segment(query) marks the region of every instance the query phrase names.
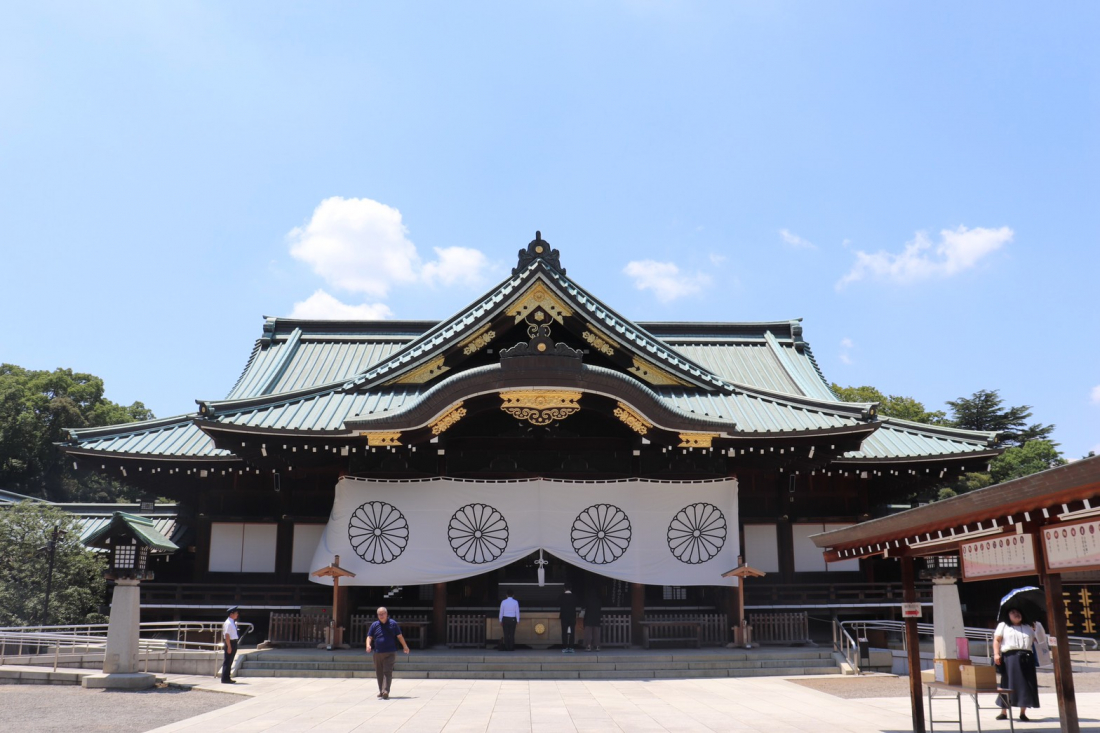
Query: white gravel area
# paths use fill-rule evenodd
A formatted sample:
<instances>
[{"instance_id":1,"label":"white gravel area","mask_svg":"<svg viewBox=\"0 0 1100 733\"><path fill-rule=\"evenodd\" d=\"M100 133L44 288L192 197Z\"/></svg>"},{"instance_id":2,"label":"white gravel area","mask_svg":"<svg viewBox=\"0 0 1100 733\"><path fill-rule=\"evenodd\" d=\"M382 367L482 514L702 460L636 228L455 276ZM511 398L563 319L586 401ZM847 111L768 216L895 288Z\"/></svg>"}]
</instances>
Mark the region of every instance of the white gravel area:
<instances>
[{"instance_id":1,"label":"white gravel area","mask_svg":"<svg viewBox=\"0 0 1100 733\"><path fill-rule=\"evenodd\" d=\"M237 695L164 687L141 691L87 690L79 686L61 685L0 685L0 729L22 733L84 732L140 733L218 709L247 699Z\"/></svg>"}]
</instances>

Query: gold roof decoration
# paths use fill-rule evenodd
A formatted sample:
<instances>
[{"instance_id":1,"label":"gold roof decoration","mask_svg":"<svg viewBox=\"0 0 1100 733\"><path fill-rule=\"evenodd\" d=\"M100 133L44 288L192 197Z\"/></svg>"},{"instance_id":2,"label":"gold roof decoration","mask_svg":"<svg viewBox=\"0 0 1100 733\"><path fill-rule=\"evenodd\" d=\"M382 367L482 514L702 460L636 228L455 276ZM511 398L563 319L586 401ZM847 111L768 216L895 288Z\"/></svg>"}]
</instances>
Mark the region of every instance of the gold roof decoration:
<instances>
[{"instance_id":1,"label":"gold roof decoration","mask_svg":"<svg viewBox=\"0 0 1100 733\"><path fill-rule=\"evenodd\" d=\"M537 426L544 426L573 414L580 410L579 400L583 393L578 391L554 390L516 390L499 393L502 400L501 409L517 419L526 421Z\"/></svg>"},{"instance_id":2,"label":"gold roof decoration","mask_svg":"<svg viewBox=\"0 0 1100 733\"><path fill-rule=\"evenodd\" d=\"M714 439L721 437L718 433L679 433L680 441L679 447L684 448L711 448Z\"/></svg>"},{"instance_id":3,"label":"gold roof decoration","mask_svg":"<svg viewBox=\"0 0 1100 733\"><path fill-rule=\"evenodd\" d=\"M634 431L644 436L652 426L654 424L647 420L638 412L623 402L618 402L617 407L613 410L613 414Z\"/></svg>"},{"instance_id":4,"label":"gold roof decoration","mask_svg":"<svg viewBox=\"0 0 1100 733\"><path fill-rule=\"evenodd\" d=\"M401 431L360 431L359 436L367 438L367 444L371 447L392 447L401 445L400 439Z\"/></svg>"},{"instance_id":5,"label":"gold roof decoration","mask_svg":"<svg viewBox=\"0 0 1100 733\"><path fill-rule=\"evenodd\" d=\"M627 370L652 385L659 386L690 386L687 382L664 371L650 363L634 355L633 360L633 366Z\"/></svg>"},{"instance_id":6,"label":"gold roof decoration","mask_svg":"<svg viewBox=\"0 0 1100 733\"><path fill-rule=\"evenodd\" d=\"M392 384L421 384L429 381L433 378L449 370L451 368L443 365L445 356L441 355L428 362L386 383L387 385Z\"/></svg>"},{"instance_id":7,"label":"gold roof decoration","mask_svg":"<svg viewBox=\"0 0 1100 733\"><path fill-rule=\"evenodd\" d=\"M451 427L467 414L467 410L462 406L464 402L460 401L454 405L444 414L430 424L430 428L433 435L439 435Z\"/></svg>"},{"instance_id":8,"label":"gold roof decoration","mask_svg":"<svg viewBox=\"0 0 1100 733\"><path fill-rule=\"evenodd\" d=\"M564 324L564 318L573 315L573 310L547 286L542 281L538 281L508 308L507 314L514 316L516 324L540 308L550 315L552 319Z\"/></svg>"}]
</instances>

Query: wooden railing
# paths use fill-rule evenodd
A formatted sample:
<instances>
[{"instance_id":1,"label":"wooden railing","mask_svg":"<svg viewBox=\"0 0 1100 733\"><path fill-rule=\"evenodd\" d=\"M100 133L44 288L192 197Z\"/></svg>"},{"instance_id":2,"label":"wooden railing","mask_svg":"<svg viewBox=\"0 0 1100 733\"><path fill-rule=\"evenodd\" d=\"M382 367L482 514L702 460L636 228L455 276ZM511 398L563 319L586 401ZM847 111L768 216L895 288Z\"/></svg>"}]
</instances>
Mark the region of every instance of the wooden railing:
<instances>
[{"instance_id":1,"label":"wooden railing","mask_svg":"<svg viewBox=\"0 0 1100 733\"><path fill-rule=\"evenodd\" d=\"M903 603L902 583L768 584L750 582L745 585L746 606L792 606L809 605L826 606L891 605ZM931 583L917 583L918 602L930 602L932 595Z\"/></svg>"},{"instance_id":2,"label":"wooden railing","mask_svg":"<svg viewBox=\"0 0 1100 733\"><path fill-rule=\"evenodd\" d=\"M632 643L631 619L628 614L603 614L601 621L601 647L630 647Z\"/></svg>"},{"instance_id":3,"label":"wooden railing","mask_svg":"<svg viewBox=\"0 0 1100 733\"><path fill-rule=\"evenodd\" d=\"M724 645L728 643L730 630L727 614L671 613L655 613L645 615L643 621L682 621L698 623L702 624L702 645Z\"/></svg>"},{"instance_id":4,"label":"wooden railing","mask_svg":"<svg viewBox=\"0 0 1100 733\"><path fill-rule=\"evenodd\" d=\"M486 616L482 614L447 614L447 631L446 640L447 646L452 648L461 647L484 647L486 643L485 631L486 627Z\"/></svg>"},{"instance_id":5,"label":"wooden railing","mask_svg":"<svg viewBox=\"0 0 1100 733\"><path fill-rule=\"evenodd\" d=\"M402 615L394 619L402 629L402 634L409 644L418 648L423 649L427 647L427 634L429 619L425 614ZM362 646L365 642L367 633L372 623L377 619L376 615L352 615L350 619L350 630L346 641L354 647Z\"/></svg>"},{"instance_id":6,"label":"wooden railing","mask_svg":"<svg viewBox=\"0 0 1100 733\"><path fill-rule=\"evenodd\" d=\"M281 644L309 646L320 644L326 642L325 633L331 620L330 616L321 614L315 615L303 615L296 613L283 613L271 612L270 617L268 635L268 641Z\"/></svg>"},{"instance_id":7,"label":"wooden railing","mask_svg":"<svg viewBox=\"0 0 1100 733\"><path fill-rule=\"evenodd\" d=\"M758 643L810 643L808 613L804 612L755 613L748 614L748 622L752 629L752 639Z\"/></svg>"}]
</instances>

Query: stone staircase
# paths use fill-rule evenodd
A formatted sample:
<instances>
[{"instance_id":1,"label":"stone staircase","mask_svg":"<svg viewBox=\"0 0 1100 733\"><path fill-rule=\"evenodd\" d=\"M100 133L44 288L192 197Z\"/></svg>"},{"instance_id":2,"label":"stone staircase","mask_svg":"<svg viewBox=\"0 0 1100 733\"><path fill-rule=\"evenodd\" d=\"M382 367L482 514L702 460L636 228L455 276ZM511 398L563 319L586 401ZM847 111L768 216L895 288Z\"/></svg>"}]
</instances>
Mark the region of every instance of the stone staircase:
<instances>
[{"instance_id":1,"label":"stone staircase","mask_svg":"<svg viewBox=\"0 0 1100 733\"><path fill-rule=\"evenodd\" d=\"M801 648L796 649L710 650L678 650L656 651L629 650L565 655L555 651L545 652L448 651L444 650L414 651L407 660L399 653L394 675L398 678L459 679L502 679L525 680L751 677L835 674L840 672L830 649ZM371 659L362 651L266 650L246 654L240 659L238 677L373 678L375 674Z\"/></svg>"}]
</instances>

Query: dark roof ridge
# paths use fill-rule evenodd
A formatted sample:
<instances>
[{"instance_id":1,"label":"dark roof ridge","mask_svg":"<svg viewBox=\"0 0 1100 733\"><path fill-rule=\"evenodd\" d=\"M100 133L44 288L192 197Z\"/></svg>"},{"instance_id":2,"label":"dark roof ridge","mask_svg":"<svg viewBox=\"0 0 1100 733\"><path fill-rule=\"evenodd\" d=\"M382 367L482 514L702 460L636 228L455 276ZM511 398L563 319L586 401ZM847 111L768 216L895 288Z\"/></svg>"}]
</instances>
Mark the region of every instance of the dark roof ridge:
<instances>
[{"instance_id":1,"label":"dark roof ridge","mask_svg":"<svg viewBox=\"0 0 1100 733\"><path fill-rule=\"evenodd\" d=\"M136 434L187 422L191 422L198 413L187 413L164 418L156 418L149 420L103 426L80 428L66 428L70 441L92 437L101 437L105 435L124 435L128 433Z\"/></svg>"},{"instance_id":2,"label":"dark roof ridge","mask_svg":"<svg viewBox=\"0 0 1100 733\"><path fill-rule=\"evenodd\" d=\"M994 431L980 431L908 420L890 416L881 416L880 421L905 429L956 438L963 438L983 442L988 445L994 443L1000 432Z\"/></svg>"}]
</instances>

